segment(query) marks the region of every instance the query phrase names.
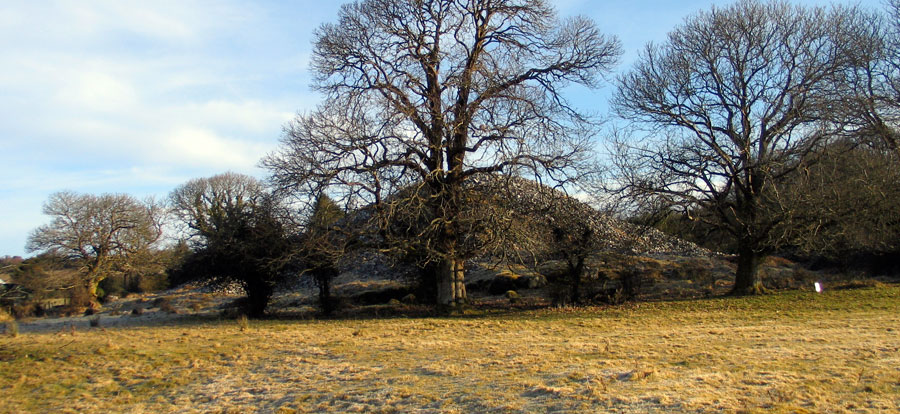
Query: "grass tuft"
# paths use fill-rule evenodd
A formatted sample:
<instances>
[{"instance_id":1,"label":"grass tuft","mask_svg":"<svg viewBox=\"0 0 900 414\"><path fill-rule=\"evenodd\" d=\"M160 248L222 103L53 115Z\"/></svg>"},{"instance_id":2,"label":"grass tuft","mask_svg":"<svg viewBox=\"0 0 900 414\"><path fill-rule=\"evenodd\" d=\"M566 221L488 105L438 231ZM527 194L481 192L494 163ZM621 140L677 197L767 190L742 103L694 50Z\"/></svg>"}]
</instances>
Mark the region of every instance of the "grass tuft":
<instances>
[{"instance_id":1,"label":"grass tuft","mask_svg":"<svg viewBox=\"0 0 900 414\"><path fill-rule=\"evenodd\" d=\"M239 328L240 332L244 332L248 330L249 330L250 326L249 320L247 316L248 315L240 315L237 319L237 324Z\"/></svg>"}]
</instances>

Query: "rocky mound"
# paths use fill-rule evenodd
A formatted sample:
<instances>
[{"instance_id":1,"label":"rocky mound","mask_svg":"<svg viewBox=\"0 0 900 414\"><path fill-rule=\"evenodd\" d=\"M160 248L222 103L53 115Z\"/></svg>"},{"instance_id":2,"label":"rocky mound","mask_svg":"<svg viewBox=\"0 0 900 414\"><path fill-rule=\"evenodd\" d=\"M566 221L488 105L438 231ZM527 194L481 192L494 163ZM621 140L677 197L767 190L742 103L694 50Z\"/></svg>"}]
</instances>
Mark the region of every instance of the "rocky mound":
<instances>
[{"instance_id":1,"label":"rocky mound","mask_svg":"<svg viewBox=\"0 0 900 414\"><path fill-rule=\"evenodd\" d=\"M519 230L532 233L523 237L537 240L536 250L547 247L539 244L547 239L553 226L589 226L594 237L592 243L595 253L610 252L631 256L692 258L710 256L711 252L692 243L670 236L652 228L632 224L612 217L565 193L526 179L501 176L473 178L466 187L476 195L470 198L478 202L502 204L490 206L480 205L473 207L511 216ZM373 209L369 206L351 215L338 225L366 240L365 247L348 252L339 263L340 274L332 283L337 294L352 295L361 289L375 290L393 288L416 277L418 270L412 265L394 262L374 248L380 238L372 219ZM500 270L495 267L497 250L469 261L467 279L469 283L492 283ZM305 279L302 288L313 289L312 282ZM506 247L509 251L502 252L514 258L513 247Z\"/></svg>"},{"instance_id":2,"label":"rocky mound","mask_svg":"<svg viewBox=\"0 0 900 414\"><path fill-rule=\"evenodd\" d=\"M502 194L507 201L508 206L537 226L555 222L559 226L588 226L596 238L595 242L601 249L634 255L708 256L711 252L690 242L671 236L649 227L635 225L615 218L594 208L583 202L560 191L526 179L511 177L482 177L471 182L470 187L476 191L492 194Z\"/></svg>"}]
</instances>

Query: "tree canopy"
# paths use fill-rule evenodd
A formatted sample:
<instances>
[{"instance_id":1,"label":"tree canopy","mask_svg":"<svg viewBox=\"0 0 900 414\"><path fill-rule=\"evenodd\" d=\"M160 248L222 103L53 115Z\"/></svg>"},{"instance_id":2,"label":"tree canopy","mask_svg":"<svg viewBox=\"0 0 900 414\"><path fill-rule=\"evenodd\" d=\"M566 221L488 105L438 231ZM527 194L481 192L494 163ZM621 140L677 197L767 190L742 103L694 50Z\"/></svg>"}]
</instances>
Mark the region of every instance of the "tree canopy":
<instances>
[{"instance_id":1,"label":"tree canopy","mask_svg":"<svg viewBox=\"0 0 900 414\"><path fill-rule=\"evenodd\" d=\"M294 248L291 238L295 231L289 216L277 198L272 195L261 182L252 177L234 173L226 173L206 178L194 179L173 190L170 197L174 213L188 229L188 235L194 247L194 254L188 259L186 266L196 277L239 282L248 296L247 310L250 316L259 317L264 313L276 285L283 277L285 267L290 264Z\"/></svg>"},{"instance_id":2,"label":"tree canopy","mask_svg":"<svg viewBox=\"0 0 900 414\"><path fill-rule=\"evenodd\" d=\"M92 301L96 301L98 284L112 272L128 267L130 258L152 247L161 237L163 230L164 208L152 200L141 202L129 195L115 194L91 195L66 191L52 194L44 205L43 212L53 218L50 223L39 227L31 233L26 248L30 251L52 252L75 261L82 267L81 279Z\"/></svg>"}]
</instances>

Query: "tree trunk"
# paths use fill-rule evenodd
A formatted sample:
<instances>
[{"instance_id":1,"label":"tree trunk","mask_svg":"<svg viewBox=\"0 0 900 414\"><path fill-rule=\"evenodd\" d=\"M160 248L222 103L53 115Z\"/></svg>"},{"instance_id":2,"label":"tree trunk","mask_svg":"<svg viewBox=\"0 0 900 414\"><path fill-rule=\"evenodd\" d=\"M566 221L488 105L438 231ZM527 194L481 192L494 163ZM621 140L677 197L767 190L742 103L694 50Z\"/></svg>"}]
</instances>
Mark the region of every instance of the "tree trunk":
<instances>
[{"instance_id":1,"label":"tree trunk","mask_svg":"<svg viewBox=\"0 0 900 414\"><path fill-rule=\"evenodd\" d=\"M97 292L99 285L100 279L96 278L90 278L86 284L86 289L89 296L92 302L97 300Z\"/></svg>"},{"instance_id":2,"label":"tree trunk","mask_svg":"<svg viewBox=\"0 0 900 414\"><path fill-rule=\"evenodd\" d=\"M439 240L437 245L442 247L437 268L437 306L442 307L453 307L464 304L467 300L464 277L464 262L459 256L457 249L461 234L458 227L458 222L461 209L460 198L462 192L461 181L457 178L455 172L451 172L450 177L439 180L433 184L433 191L436 196L433 206L436 217L443 220L438 234ZM452 169L455 162L450 162Z\"/></svg>"},{"instance_id":3,"label":"tree trunk","mask_svg":"<svg viewBox=\"0 0 900 414\"><path fill-rule=\"evenodd\" d=\"M451 307L465 303L467 299L464 276L464 261L454 257L450 257L442 260L438 267L437 282L437 296L438 305Z\"/></svg>"},{"instance_id":4,"label":"tree trunk","mask_svg":"<svg viewBox=\"0 0 900 414\"><path fill-rule=\"evenodd\" d=\"M323 273L325 272L314 275L319 289L319 304L324 315L329 316L334 312L334 301L331 295L331 282L335 275L331 272L327 273Z\"/></svg>"},{"instance_id":5,"label":"tree trunk","mask_svg":"<svg viewBox=\"0 0 900 414\"><path fill-rule=\"evenodd\" d=\"M245 310L250 318L259 318L264 316L266 308L274 290L272 286L263 281L252 281L244 285L247 297L247 301ZM264 276L259 276L257 277L261 278Z\"/></svg>"},{"instance_id":6,"label":"tree trunk","mask_svg":"<svg viewBox=\"0 0 900 414\"><path fill-rule=\"evenodd\" d=\"M575 305L579 304L581 300L581 287L582 277L584 270L584 256L578 256L575 260L574 266L570 260L569 263L570 291L569 297L571 304Z\"/></svg>"},{"instance_id":7,"label":"tree trunk","mask_svg":"<svg viewBox=\"0 0 900 414\"><path fill-rule=\"evenodd\" d=\"M748 246L740 246L739 249L737 271L734 286L731 292L732 295L756 295L764 293L764 289L759 276L759 266L762 260L765 256Z\"/></svg>"},{"instance_id":8,"label":"tree trunk","mask_svg":"<svg viewBox=\"0 0 900 414\"><path fill-rule=\"evenodd\" d=\"M101 308L98 297L97 292L100 282L105 278L99 277L89 277L85 284L85 288L88 295L88 306L93 309L97 309Z\"/></svg>"}]
</instances>

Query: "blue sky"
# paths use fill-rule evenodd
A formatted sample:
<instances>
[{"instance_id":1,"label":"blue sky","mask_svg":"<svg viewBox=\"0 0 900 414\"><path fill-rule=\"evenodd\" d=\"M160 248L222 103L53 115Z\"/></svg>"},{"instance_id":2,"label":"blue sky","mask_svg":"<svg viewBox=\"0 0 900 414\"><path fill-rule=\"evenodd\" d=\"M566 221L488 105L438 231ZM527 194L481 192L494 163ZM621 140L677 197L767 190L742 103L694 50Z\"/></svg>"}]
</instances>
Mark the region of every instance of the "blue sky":
<instances>
[{"instance_id":1,"label":"blue sky","mask_svg":"<svg viewBox=\"0 0 900 414\"><path fill-rule=\"evenodd\" d=\"M318 1L240 1L218 0L137 1L115 0L52 1L8 0L0 10L0 255L25 255L24 245L30 230L50 220L40 212L42 204L53 191L70 190L87 193L127 193L140 197L165 197L171 189L190 179L232 170L262 178L267 173L255 166L260 158L277 147L282 125L299 111L314 108L319 98L309 89L310 76L307 66L313 30L322 22L335 21L340 2ZM691 13L731 2L707 0L610 2L562 0L555 2L561 16L583 14L595 19L603 30L620 38L626 52L618 69L627 69L639 50L649 41L664 41L665 34ZM611 87L596 91L573 90L573 97L584 109L604 112ZM861 1L864 6L879 7L879 0ZM830 4L825 1L803 1L807 4Z\"/></svg>"}]
</instances>

